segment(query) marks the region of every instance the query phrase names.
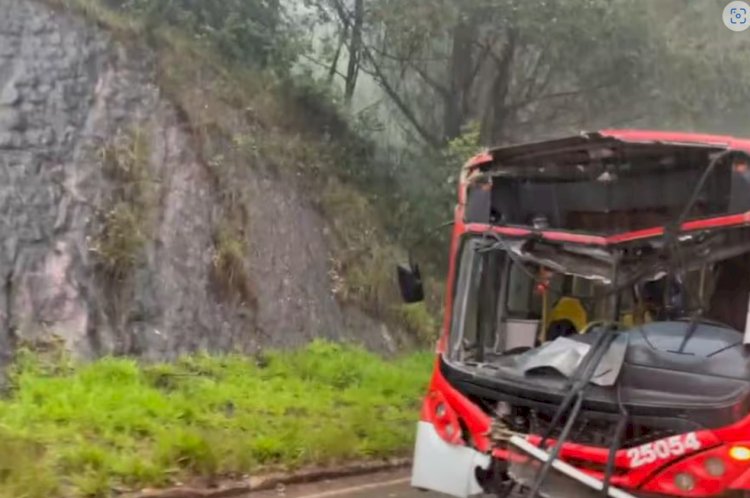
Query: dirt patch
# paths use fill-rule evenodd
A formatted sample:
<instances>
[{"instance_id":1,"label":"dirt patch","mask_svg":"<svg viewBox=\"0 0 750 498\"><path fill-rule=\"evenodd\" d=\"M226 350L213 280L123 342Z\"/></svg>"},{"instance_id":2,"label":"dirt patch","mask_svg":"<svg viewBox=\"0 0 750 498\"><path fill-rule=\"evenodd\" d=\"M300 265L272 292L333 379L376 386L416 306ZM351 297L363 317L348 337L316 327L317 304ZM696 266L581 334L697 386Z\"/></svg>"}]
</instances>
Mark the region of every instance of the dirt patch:
<instances>
[{"instance_id":1,"label":"dirt patch","mask_svg":"<svg viewBox=\"0 0 750 498\"><path fill-rule=\"evenodd\" d=\"M367 475L393 470L406 468L411 464L411 460L407 458L395 458L388 460L353 462L348 465L333 468L329 467L312 467L291 473L285 472L273 472L237 481L226 481L211 487L202 486L198 484L191 486L183 486L160 490L146 490L136 493L123 495L127 498L218 498L233 497L253 492L258 492L291 485L305 484L328 480Z\"/></svg>"}]
</instances>

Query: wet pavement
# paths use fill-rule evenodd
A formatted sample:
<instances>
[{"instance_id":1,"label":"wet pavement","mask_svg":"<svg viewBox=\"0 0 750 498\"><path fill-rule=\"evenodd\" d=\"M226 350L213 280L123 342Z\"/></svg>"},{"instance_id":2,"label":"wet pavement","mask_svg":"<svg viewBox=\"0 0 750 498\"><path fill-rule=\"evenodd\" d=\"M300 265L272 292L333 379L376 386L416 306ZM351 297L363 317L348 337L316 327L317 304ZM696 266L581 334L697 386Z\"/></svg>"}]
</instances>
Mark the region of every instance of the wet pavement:
<instances>
[{"instance_id":1,"label":"wet pavement","mask_svg":"<svg viewBox=\"0 0 750 498\"><path fill-rule=\"evenodd\" d=\"M253 498L443 498L447 496L441 494L421 491L411 488L409 470L382 473L366 476L329 481L306 485L294 486L289 488L251 494Z\"/></svg>"}]
</instances>

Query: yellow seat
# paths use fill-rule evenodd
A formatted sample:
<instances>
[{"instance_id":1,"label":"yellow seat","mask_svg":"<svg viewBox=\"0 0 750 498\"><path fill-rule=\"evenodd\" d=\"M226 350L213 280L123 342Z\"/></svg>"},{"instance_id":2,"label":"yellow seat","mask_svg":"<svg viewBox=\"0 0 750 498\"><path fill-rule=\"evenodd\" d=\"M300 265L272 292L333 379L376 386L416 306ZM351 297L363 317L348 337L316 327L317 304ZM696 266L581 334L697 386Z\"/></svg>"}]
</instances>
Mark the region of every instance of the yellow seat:
<instances>
[{"instance_id":1,"label":"yellow seat","mask_svg":"<svg viewBox=\"0 0 750 498\"><path fill-rule=\"evenodd\" d=\"M621 317L621 323L624 327L629 328L633 328L636 324L635 317L635 313L629 312L631 313L624 313Z\"/></svg>"},{"instance_id":2,"label":"yellow seat","mask_svg":"<svg viewBox=\"0 0 750 498\"><path fill-rule=\"evenodd\" d=\"M588 322L587 313L579 299L568 297L561 297L546 317L545 332L549 325L561 320L569 320L579 333L584 328ZM546 331L545 333L545 341L546 339Z\"/></svg>"}]
</instances>

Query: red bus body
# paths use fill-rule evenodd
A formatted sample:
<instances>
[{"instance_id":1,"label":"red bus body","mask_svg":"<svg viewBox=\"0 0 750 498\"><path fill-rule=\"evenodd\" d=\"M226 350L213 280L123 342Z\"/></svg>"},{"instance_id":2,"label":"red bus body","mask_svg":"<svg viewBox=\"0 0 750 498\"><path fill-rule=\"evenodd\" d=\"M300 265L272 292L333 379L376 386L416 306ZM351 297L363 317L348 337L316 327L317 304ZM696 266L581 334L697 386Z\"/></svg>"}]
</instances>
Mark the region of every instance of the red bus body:
<instances>
[{"instance_id":1,"label":"red bus body","mask_svg":"<svg viewBox=\"0 0 750 498\"><path fill-rule=\"evenodd\" d=\"M477 495L479 488L475 482L445 484L447 480L466 475L470 481L475 476L466 474L465 470L477 465L485 465L493 459L503 460L508 458L508 450L494 447L490 437L492 418L487 412L453 386L441 371L440 360L447 350L451 327L455 283L457 275L460 242L468 234L493 231L509 239L533 238L591 246L609 247L664 235L665 226L656 226L623 233L602 234L555 230L538 230L529 226L506 226L493 224L467 223L465 219L468 179L473 172L508 149L496 149L477 155L463 167L454 218L441 338L436 347L437 359L428 391L424 400L420 418L421 430L432 431L446 447L438 451L435 446L428 450L418 448L415 457L415 469L414 486L422 488L429 488L460 496ZM746 413L735 423L719 428L694 432L696 449L683 448L682 454L659 458L650 463L631 468L633 449L617 450L615 461L616 471L610 480L613 485L638 495L661 495L695 497L722 496L730 492L750 491L750 413ZM723 136L636 130L602 130L597 135L628 143L671 143L713 147L724 150L734 150L750 154L750 140ZM601 480L603 473L591 467L604 465L609 457L607 448L565 442L559 457ZM750 211L685 222L682 227L683 232L750 226ZM449 474L450 460L445 461L433 467L425 464L425 455L445 450L446 455L460 447L473 454L470 464L455 462L461 469L450 475L425 478L424 468L433 468L435 473ZM695 478L695 485L688 491L675 485L675 476L686 472ZM720 460L724 468L720 475L713 475L706 462ZM671 442L649 441L650 446L659 448ZM528 434L527 440L538 445L540 436ZM435 479L435 486L425 480ZM581 461L598 465L581 465ZM462 453L461 459L470 453Z\"/></svg>"}]
</instances>

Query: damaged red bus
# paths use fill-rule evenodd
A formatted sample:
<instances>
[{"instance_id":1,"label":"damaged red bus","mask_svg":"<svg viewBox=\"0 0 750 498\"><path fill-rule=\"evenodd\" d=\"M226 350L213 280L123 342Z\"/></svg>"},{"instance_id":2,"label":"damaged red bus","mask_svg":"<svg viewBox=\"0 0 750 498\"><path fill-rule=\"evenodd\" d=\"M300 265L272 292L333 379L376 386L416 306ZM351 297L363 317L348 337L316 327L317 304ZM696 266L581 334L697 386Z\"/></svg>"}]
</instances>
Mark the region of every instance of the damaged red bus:
<instances>
[{"instance_id":1,"label":"damaged red bus","mask_svg":"<svg viewBox=\"0 0 750 498\"><path fill-rule=\"evenodd\" d=\"M565 497L598 496L746 496L750 489L750 363L748 305L750 292L750 141L724 136L636 130L605 130L556 140L492 149L472 158L462 169L452 235L443 327L431 381L418 424L411 485L462 498L477 494ZM397 269L403 299L411 304L424 298L419 268L411 263Z\"/></svg>"}]
</instances>

